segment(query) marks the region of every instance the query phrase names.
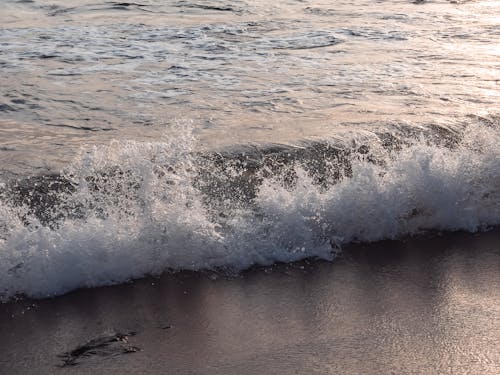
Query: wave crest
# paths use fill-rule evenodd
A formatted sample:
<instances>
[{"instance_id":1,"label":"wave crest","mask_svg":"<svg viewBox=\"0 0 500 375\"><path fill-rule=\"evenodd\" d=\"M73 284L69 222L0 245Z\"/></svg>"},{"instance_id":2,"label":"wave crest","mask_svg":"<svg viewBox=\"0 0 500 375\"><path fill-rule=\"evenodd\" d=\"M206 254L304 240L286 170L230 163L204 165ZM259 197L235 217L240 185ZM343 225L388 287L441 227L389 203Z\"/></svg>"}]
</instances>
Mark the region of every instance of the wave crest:
<instances>
[{"instance_id":1,"label":"wave crest","mask_svg":"<svg viewBox=\"0 0 500 375\"><path fill-rule=\"evenodd\" d=\"M422 135L388 144L382 135L349 140L342 145L325 142L298 148L273 148L255 153L244 151L232 154L195 152L196 142L188 128L179 132L179 136L155 143L121 142L81 149L75 160L61 176L33 179L3 186L0 201L0 299L6 300L20 294L38 298L61 294L76 288L113 284L148 275L157 275L166 270L232 269L241 270L251 266L293 261L308 257L332 259L341 245L355 241L373 241L411 235L427 230L479 230L500 224L500 160L498 123L469 124L452 142L435 142Z\"/></svg>"}]
</instances>

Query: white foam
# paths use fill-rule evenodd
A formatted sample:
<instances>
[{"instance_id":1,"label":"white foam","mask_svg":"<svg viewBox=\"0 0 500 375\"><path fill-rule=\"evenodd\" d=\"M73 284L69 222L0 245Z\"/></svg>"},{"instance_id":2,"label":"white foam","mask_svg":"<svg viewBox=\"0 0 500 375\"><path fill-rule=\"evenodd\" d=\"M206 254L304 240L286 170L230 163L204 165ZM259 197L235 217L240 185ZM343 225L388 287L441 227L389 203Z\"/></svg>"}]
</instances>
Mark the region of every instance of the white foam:
<instances>
[{"instance_id":1,"label":"white foam","mask_svg":"<svg viewBox=\"0 0 500 375\"><path fill-rule=\"evenodd\" d=\"M61 219L58 229L45 228L35 217L19 220L21 208L0 201L0 296L4 301L18 294L39 298L61 294L77 288L113 284L171 269L197 270L224 267L240 270L256 264L269 264L279 261L292 261L311 256L333 259L335 247L354 241L372 241L414 234L426 229L475 231L500 224L500 138L497 128L477 125L468 127L460 144L452 149L429 144L422 139L394 154L374 144L380 163L367 162L360 154L353 155L352 174L326 190L316 185L301 167L297 167L298 180L296 186L287 189L272 179L265 180L259 190L252 209L234 209L223 219L215 220L203 203L201 193L193 187L193 179L196 174L193 151L197 145L188 130L177 137L156 143L114 142L107 146L83 148L65 173L78 184L77 192L65 198L69 204L79 207L82 217ZM105 174L101 171L111 171L117 166L127 173ZM94 176L94 181L89 183L88 176Z\"/></svg>"}]
</instances>

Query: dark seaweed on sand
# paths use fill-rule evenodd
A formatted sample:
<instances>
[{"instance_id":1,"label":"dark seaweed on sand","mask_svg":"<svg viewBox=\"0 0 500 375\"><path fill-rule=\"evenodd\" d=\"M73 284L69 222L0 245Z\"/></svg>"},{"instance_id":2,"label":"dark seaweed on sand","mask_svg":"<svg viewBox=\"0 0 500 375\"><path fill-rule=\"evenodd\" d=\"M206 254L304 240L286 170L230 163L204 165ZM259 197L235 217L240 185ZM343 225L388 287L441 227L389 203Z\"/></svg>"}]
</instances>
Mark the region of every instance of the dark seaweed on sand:
<instances>
[{"instance_id":1,"label":"dark seaweed on sand","mask_svg":"<svg viewBox=\"0 0 500 375\"><path fill-rule=\"evenodd\" d=\"M64 353L58 356L63 360L61 367L74 366L79 365L83 359L96 356L103 357L118 356L116 355L135 353L141 349L135 346L128 345L128 340L130 336L134 336L136 332L129 332L127 333L117 333L110 335L99 337L91 340L84 344L79 346L72 350Z\"/></svg>"}]
</instances>

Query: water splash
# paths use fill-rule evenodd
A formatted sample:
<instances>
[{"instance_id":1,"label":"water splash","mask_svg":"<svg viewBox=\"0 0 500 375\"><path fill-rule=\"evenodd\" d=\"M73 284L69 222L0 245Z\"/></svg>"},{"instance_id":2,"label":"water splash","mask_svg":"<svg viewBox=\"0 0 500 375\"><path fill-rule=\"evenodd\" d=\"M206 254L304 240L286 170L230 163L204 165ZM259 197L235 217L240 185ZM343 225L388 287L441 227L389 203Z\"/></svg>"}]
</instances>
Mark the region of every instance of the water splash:
<instances>
[{"instance_id":1,"label":"water splash","mask_svg":"<svg viewBox=\"0 0 500 375\"><path fill-rule=\"evenodd\" d=\"M167 270L229 269L238 271L251 266L293 261L308 257L331 259L342 245L355 241L373 241L416 234L426 230L480 230L500 224L500 160L498 123L477 123L467 126L454 142L435 142L421 135L389 146L382 136L365 137L362 145L354 138L342 147L326 143L260 155L260 160L245 152L231 159L221 154L201 154L189 128L183 127L177 136L164 139L160 142L113 141L108 145L82 148L72 164L65 170L53 198L43 201L27 188L27 200L19 199L18 194L8 194L9 184L5 184L0 204L0 295L3 301L20 294L38 298L61 294L77 288L114 284L149 275L157 275ZM43 194L50 194L50 188L38 188ZM41 201L44 209L36 210Z\"/></svg>"}]
</instances>

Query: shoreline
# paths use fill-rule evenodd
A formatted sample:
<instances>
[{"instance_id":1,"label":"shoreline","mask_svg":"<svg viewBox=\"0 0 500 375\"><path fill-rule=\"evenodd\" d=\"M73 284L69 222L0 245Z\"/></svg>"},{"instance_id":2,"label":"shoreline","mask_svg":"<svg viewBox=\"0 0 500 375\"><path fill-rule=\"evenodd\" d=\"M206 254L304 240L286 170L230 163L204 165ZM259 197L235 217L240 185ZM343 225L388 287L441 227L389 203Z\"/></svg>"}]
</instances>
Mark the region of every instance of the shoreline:
<instances>
[{"instance_id":1,"label":"shoreline","mask_svg":"<svg viewBox=\"0 0 500 375\"><path fill-rule=\"evenodd\" d=\"M325 263L329 264L344 260L358 254L368 253L370 249L393 248L398 248L404 246L408 243L437 240L441 238L465 237L491 233L500 235L500 226L494 226L486 229L473 232L460 230L456 231L423 230L421 233L403 236L395 239L388 239L370 242L355 242L346 244L337 249L332 243L332 259L324 259L314 256L290 262L282 262L278 261L269 265L253 265L246 269L240 270L234 270L230 268L187 270L166 269L159 275L148 275L113 284L90 287L82 287L60 294L37 298L21 295L15 296L4 302L0 302L0 306L12 304L23 303L27 305L34 304L38 301L52 300L64 297L71 294L89 290L98 290L104 288L112 288L131 285L145 282L154 285L165 280L174 280L193 277L215 281L220 279L229 280L244 278L246 274L261 273L269 274L276 270L281 271L289 269L313 269L316 265Z\"/></svg>"},{"instance_id":2,"label":"shoreline","mask_svg":"<svg viewBox=\"0 0 500 375\"><path fill-rule=\"evenodd\" d=\"M158 278L147 278L120 285L78 290L55 298L39 300L24 299L0 305L0 372L10 374L79 373L177 373L181 374L254 373L369 373L449 373L466 371L495 374L500 366L500 356L497 351L500 334L500 274L497 269L500 258L500 227L487 232L471 233L460 232L347 246L340 257L331 262L315 260L253 268L234 276L205 272L168 273ZM63 365L68 354L81 352L70 366Z\"/></svg>"}]
</instances>

